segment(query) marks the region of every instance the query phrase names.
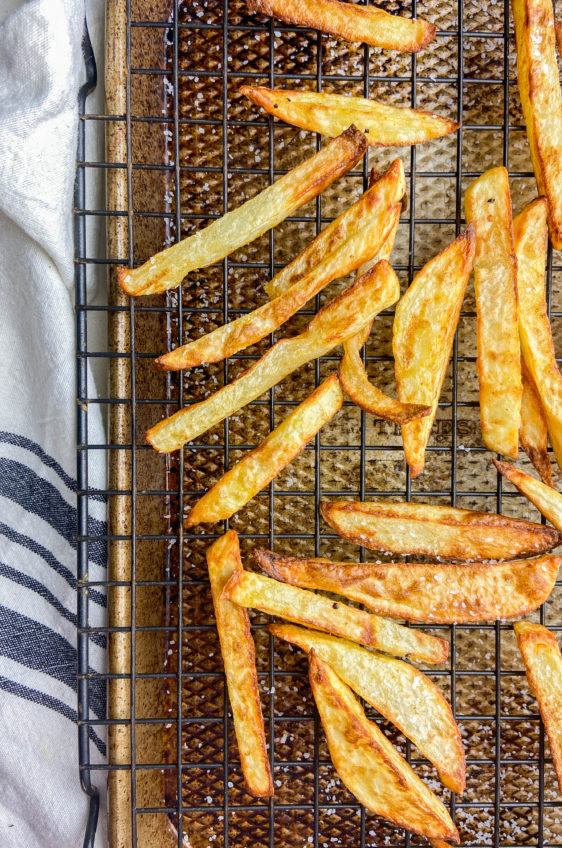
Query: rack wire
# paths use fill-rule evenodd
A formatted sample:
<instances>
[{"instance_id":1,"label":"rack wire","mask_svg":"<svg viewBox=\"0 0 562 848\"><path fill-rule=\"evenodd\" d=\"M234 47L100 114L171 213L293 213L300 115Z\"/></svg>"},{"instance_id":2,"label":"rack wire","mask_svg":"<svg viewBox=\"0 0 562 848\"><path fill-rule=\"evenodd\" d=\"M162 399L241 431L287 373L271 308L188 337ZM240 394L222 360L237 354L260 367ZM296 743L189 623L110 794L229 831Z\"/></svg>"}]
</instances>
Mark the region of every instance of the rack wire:
<instances>
[{"instance_id":1,"label":"rack wire","mask_svg":"<svg viewBox=\"0 0 562 848\"><path fill-rule=\"evenodd\" d=\"M107 113L86 112L87 86L82 91L75 206L78 409L79 745L81 784L92 800L84 845L93 847L101 782L108 778L110 841L113 846L269 846L408 846L420 841L369 816L337 780L308 688L303 658L273 641L260 614L251 617L276 796L267 803L244 793L205 572L204 550L227 526L184 532L182 517L209 483L250 449L337 364L337 352L313 363L171 459L158 456L143 441L147 426L232 378L263 350L244 352L215 367L166 377L151 371L153 356L255 307L262 299L261 286L366 186L369 170L402 155L407 173L409 206L401 221L393 263L405 288L418 269L463 228L463 188L486 168L500 163L509 168L515 210L535 194L517 93L508 0L481 7L470 0L391 0L389 11L429 17L439 26L434 44L418 56L394 55L248 14L242 0L108 0ZM398 429L347 405L279 479L229 523L240 535L245 559L256 544L276 550L357 559L359 550L335 537L317 516L320 499L334 497L389 497L488 509L537 519L534 509L492 472L478 432L474 296L468 292L422 478L411 480L403 459ZM365 95L457 116L464 126L455 136L409 150L372 150L361 166L279 228L215 266L192 274L182 293L136 300L121 296L114 280L117 266L131 266L242 202L320 147L320 139L262 116L235 92L247 80L271 86L295 85ZM459 800L440 787L430 767L390 725L380 722L388 735L450 807L465 846L562 845L561 803L535 703L529 694L509 623L430 628L451 635L451 662L428 672L449 698L467 747L467 793ZM101 450L108 460L109 533L101 538L88 533L88 459ZM370 374L381 387L391 389L390 312L378 318L363 357ZM548 254L548 301L555 337L562 314L560 257ZM107 581L88 580L87 546L103 538L111 552ZM108 362L111 386L107 397L90 396L85 365L98 358ZM88 674L88 640L94 631L108 638L108 673ZM108 591L110 616L105 627L92 627L88 614L88 591L94 587ZM108 305L92 307L86 300L86 280L102 266L109 274ZM88 439L88 408L96 403L108 411L109 437L103 445ZM86 237L88 220L102 217L108 232L108 255L91 255ZM95 321L109 321L110 350L91 350L87 330ZM555 630L561 626L558 583L550 603L540 611L540 620ZM108 706L104 717L92 713L91 686L107 680ZM92 756L90 730L108 733L108 763L100 763ZM106 207L94 208L88 198L93 175L107 179ZM88 135L106 131L107 159L88 157ZM332 288L289 324L290 333L332 293Z\"/></svg>"}]
</instances>

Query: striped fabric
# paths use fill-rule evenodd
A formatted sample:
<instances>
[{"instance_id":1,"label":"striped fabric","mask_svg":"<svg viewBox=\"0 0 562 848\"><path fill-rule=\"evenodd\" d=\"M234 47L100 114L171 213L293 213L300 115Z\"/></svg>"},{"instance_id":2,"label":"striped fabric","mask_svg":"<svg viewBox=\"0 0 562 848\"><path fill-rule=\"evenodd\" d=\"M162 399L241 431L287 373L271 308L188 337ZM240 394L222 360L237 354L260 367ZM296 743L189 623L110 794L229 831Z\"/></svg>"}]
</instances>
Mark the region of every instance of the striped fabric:
<instances>
[{"instance_id":1,"label":"striped fabric","mask_svg":"<svg viewBox=\"0 0 562 848\"><path fill-rule=\"evenodd\" d=\"M75 848L83 842L89 803L79 783L77 732L77 673L76 589L77 507L75 469L75 364L73 286L72 198L77 126L77 93L84 72L81 51L84 5L76 0L31 0L0 25L0 788L0 848ZM100 451L89 464L89 533L96 538L89 546L88 574L93 582L106 579L106 502L97 491L105 489L105 454ZM90 671L105 672L105 635L92 633L89 646ZM106 624L106 595L99 588L89 590L90 625ZM91 685L90 719L106 718L105 681L97 679ZM91 757L95 765L105 763L105 727L97 724L90 727ZM100 407L93 403L88 410L88 434L99 445L106 440ZM96 846L106 846L103 809ZM103 792L105 772L99 771L93 780ZM88 383L89 397L97 396L91 372Z\"/></svg>"}]
</instances>

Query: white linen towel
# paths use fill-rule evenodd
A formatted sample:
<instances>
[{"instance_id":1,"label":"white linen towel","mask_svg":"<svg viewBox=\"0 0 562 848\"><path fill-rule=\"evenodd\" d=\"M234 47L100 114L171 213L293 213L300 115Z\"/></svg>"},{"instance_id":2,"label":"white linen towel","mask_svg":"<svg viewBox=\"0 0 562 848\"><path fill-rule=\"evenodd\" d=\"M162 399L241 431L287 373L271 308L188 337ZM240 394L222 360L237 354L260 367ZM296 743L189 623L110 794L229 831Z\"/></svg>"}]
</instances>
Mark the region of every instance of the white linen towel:
<instances>
[{"instance_id":1,"label":"white linen towel","mask_svg":"<svg viewBox=\"0 0 562 848\"><path fill-rule=\"evenodd\" d=\"M77 132L77 94L84 75L81 47L85 6L78 0L31 0L5 20L0 29L0 632L0 845L5 848L77 848L83 840L89 802L79 786L76 717L76 611L75 340L73 298L72 198ZM106 578L104 541L91 545L89 571L92 580ZM105 533L105 503L100 495L90 501L90 533ZM93 670L105 669L104 637L98 633L90 641L90 660ZM100 591L90 591L90 623L103 624L106 598ZM99 406L89 406L89 431L92 442L105 442ZM90 460L89 481L92 487L105 488L104 456L94 461ZM103 763L105 748L103 727L90 731L92 759ZM105 718L105 686L92 687L92 717ZM102 810L96 845L106 845ZM102 791L106 776L102 770L96 783ZM93 380L89 379L89 395L95 396Z\"/></svg>"}]
</instances>

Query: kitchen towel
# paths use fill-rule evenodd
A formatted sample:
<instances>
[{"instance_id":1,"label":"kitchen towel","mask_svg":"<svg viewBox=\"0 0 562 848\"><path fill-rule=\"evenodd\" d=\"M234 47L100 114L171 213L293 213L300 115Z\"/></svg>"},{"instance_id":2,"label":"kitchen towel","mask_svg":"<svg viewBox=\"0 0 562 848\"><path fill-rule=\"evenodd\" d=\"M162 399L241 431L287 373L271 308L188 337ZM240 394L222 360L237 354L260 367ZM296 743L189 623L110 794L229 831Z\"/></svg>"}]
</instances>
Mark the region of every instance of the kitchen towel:
<instances>
[{"instance_id":1,"label":"kitchen towel","mask_svg":"<svg viewBox=\"0 0 562 848\"><path fill-rule=\"evenodd\" d=\"M78 120L77 95L85 76L81 48L85 9L81 0L32 0L11 14L0 27L0 756L0 845L4 848L75 848L83 842L89 800L80 789L78 772L76 670L76 594L75 323L73 303L72 201ZM89 502L89 533L104 537L106 509L103 495L94 493ZM92 580L106 579L106 547L102 539L90 546L89 574ZM105 635L94 633L90 639L90 669L105 670ZM97 490L105 488L105 461L102 453L89 461L89 486ZM91 404L88 411L90 440L99 443L106 441L99 405ZM90 621L94 626L105 623L105 594L97 589L90 592ZM106 735L98 724L90 732L92 761L104 763ZM101 680L92 689L91 718L105 717L105 688ZM103 810L96 845L105 846ZM89 397L96 397L93 376L89 372ZM100 770L97 783L102 790L106 774Z\"/></svg>"}]
</instances>

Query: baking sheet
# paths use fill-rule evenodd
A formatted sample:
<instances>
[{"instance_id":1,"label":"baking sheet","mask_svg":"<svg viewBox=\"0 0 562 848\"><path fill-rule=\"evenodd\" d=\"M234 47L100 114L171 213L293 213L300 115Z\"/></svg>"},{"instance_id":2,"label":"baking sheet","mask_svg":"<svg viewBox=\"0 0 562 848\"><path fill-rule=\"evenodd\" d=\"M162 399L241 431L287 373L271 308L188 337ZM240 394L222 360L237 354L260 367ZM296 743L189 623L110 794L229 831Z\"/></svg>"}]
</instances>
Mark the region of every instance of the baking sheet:
<instances>
[{"instance_id":1,"label":"baking sheet","mask_svg":"<svg viewBox=\"0 0 562 848\"><path fill-rule=\"evenodd\" d=\"M383 168L400 154L408 175L409 204L401 223L392 259L404 290L417 269L456 235L462 223L462 191L481 170L503 163L509 166L514 211L536 195L515 82L513 38L504 39L503 3L391 2L384 7L399 14L421 14L439 26L436 41L415 58L348 43L248 14L243 2L143 0L109 0L107 12L107 138L108 176L108 216L108 256L137 265L180 235L185 236L253 195L318 148L316 136L268 119L237 93L249 75L258 83L367 95L463 118L463 133L410 149L374 149L360 166L275 230L213 267L194 272L179 293L136 300L131 308L110 277L112 398L111 419L110 488L122 492L111 499L110 533L122 537L110 543L110 578L126 584L110 590L110 624L125 629L110 636L109 716L111 725L109 770L111 846L178 845L178 798L181 785L183 842L195 846L395 846L411 839L363 811L336 777L313 706L303 657L267 635L264 615L252 615L266 729L273 754L275 800L260 802L245 794L228 707L206 573L205 550L223 527L183 533L180 519L208 485L260 440L337 365L337 354L308 365L177 456L161 457L143 443L146 428L184 403L200 399L245 369L269 344L269 339L221 364L170 377L152 369L151 358L177 344L180 324L184 338L195 337L264 302L263 284L362 191L369 167ZM356 559L360 549L337 538L316 516L320 497L408 497L538 519L534 508L497 480L481 442L477 404L474 296L470 285L423 475L413 482L407 478L398 428L346 405L306 451L229 523L239 534L246 564L256 544L282 552ZM429 674L451 700L467 747L467 792L453 807L463 846L562 844L561 802L550 761L539 763L544 739L509 626L494 625L430 629L452 638L451 662ZM381 389L394 392L391 346L392 314L377 318L366 349L368 374ZM391 726L382 727L446 803L451 800L432 770ZM543 613L548 626L561 624L558 586ZM560 310L558 255L552 273L552 312ZM278 335L294 334L308 320L304 309ZM332 295L342 282L321 293L313 310ZM181 739L178 745L178 703L181 707ZM177 673L181 630L181 681ZM553 322L556 337L561 321L556 313Z\"/></svg>"}]
</instances>

